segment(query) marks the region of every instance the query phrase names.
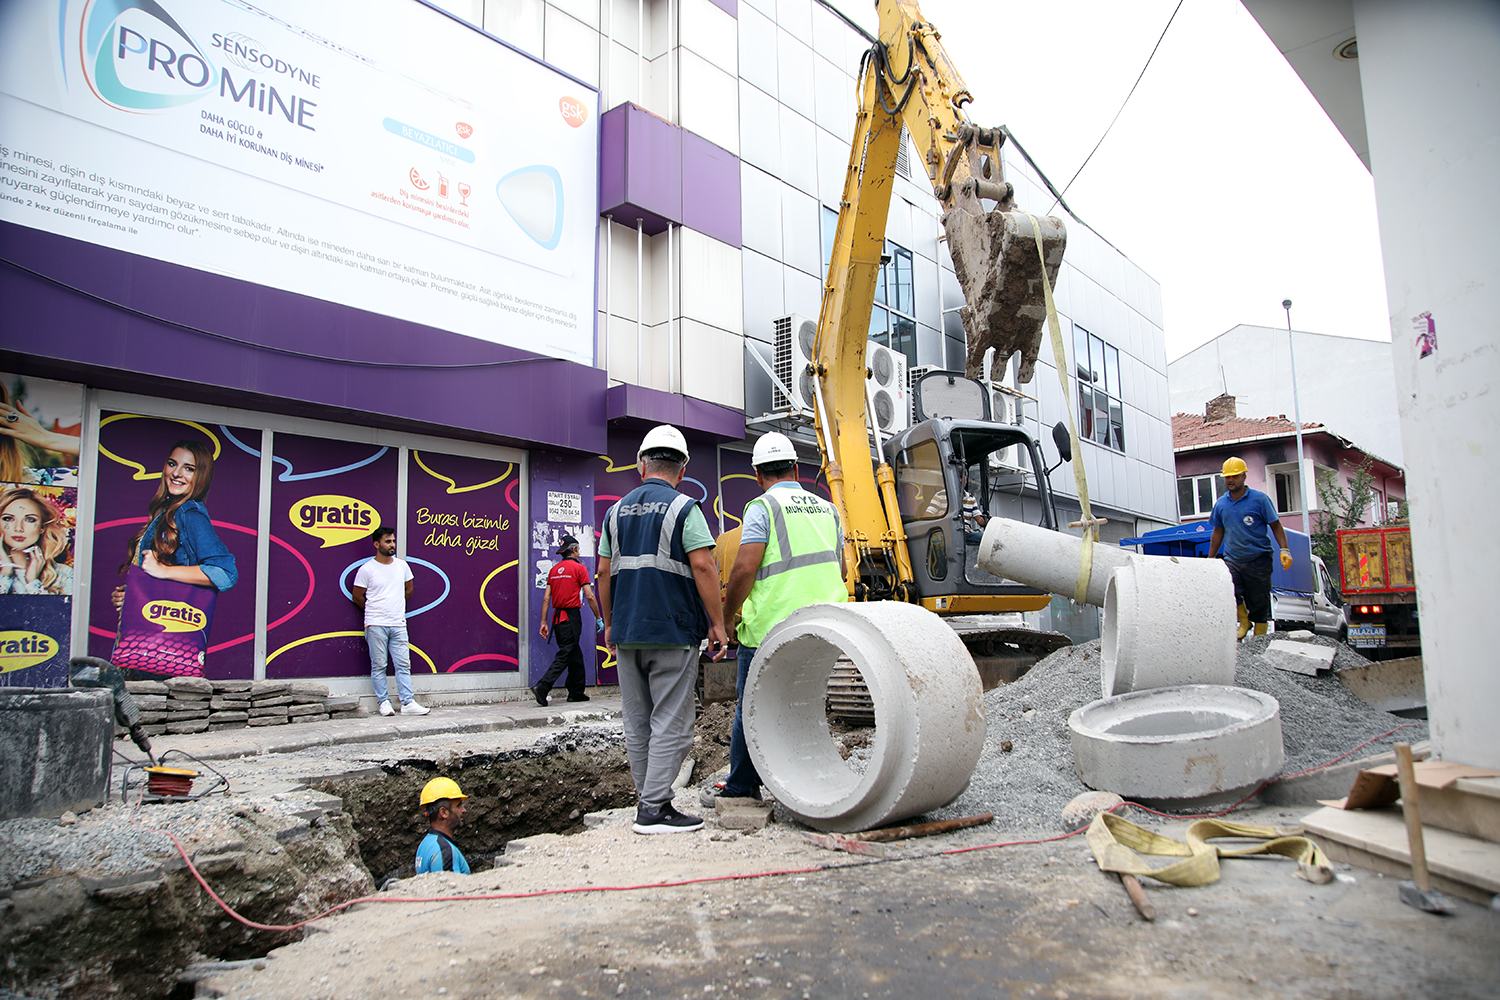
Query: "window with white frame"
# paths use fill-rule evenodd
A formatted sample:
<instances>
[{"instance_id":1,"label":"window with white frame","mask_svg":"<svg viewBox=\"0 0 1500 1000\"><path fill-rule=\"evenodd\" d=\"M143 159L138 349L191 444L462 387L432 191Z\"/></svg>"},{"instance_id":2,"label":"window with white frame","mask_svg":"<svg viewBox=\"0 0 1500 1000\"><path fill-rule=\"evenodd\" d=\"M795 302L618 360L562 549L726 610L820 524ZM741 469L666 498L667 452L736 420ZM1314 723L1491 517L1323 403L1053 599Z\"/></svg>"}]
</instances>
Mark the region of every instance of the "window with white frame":
<instances>
[{"instance_id":1,"label":"window with white frame","mask_svg":"<svg viewBox=\"0 0 1500 1000\"><path fill-rule=\"evenodd\" d=\"M1120 452L1125 452L1121 375L1118 349L1074 324L1075 372L1078 389L1078 424L1080 437Z\"/></svg>"},{"instance_id":2,"label":"window with white frame","mask_svg":"<svg viewBox=\"0 0 1500 1000\"><path fill-rule=\"evenodd\" d=\"M1227 490L1224 478L1221 474L1178 477L1179 509L1181 519L1207 517L1211 512L1216 499Z\"/></svg>"},{"instance_id":3,"label":"window with white frame","mask_svg":"<svg viewBox=\"0 0 1500 1000\"><path fill-rule=\"evenodd\" d=\"M878 273L868 335L869 339L904 354L911 365L917 364L915 306L913 282L913 259L911 251L887 240Z\"/></svg>"}]
</instances>

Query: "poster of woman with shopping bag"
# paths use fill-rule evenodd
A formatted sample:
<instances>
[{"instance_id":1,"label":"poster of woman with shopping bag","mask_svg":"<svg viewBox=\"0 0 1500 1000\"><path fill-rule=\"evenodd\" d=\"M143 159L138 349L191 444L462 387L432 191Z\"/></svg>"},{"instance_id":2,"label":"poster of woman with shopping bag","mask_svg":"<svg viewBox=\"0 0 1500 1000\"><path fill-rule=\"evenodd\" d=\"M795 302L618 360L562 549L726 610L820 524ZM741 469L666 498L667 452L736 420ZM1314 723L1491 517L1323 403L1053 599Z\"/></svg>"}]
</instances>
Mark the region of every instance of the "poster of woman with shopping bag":
<instances>
[{"instance_id":1,"label":"poster of woman with shopping bag","mask_svg":"<svg viewBox=\"0 0 1500 1000\"><path fill-rule=\"evenodd\" d=\"M213 480L213 448L199 440L185 439L175 442L163 466L160 485L148 508L148 522L130 539L123 571L128 571L125 584L113 590L112 603L120 612L119 629L111 661L120 668L148 675L202 676L216 596L234 586L238 578L234 557L217 535L204 502Z\"/></svg>"}]
</instances>

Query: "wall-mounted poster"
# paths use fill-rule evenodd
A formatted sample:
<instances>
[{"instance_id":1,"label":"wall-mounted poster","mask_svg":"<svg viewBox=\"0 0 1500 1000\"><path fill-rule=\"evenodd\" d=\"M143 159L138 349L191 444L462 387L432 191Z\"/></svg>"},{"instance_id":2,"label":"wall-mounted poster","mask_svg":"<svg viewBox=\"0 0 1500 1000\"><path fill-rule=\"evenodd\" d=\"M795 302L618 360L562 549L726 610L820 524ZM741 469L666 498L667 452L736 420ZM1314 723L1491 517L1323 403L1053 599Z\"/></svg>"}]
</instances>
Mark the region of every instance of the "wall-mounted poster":
<instances>
[{"instance_id":1,"label":"wall-mounted poster","mask_svg":"<svg viewBox=\"0 0 1500 1000\"><path fill-rule=\"evenodd\" d=\"M274 436L273 459L276 469L271 488L271 529L273 542L269 568L266 677L281 678L357 676L370 673L369 654L364 638L362 614L348 596L357 567L374 555L371 533L382 524L401 530L397 522L398 449L380 445L335 441L278 433ZM440 592L441 584L432 570L413 564L415 595ZM414 671L425 668L417 643L411 648Z\"/></svg>"},{"instance_id":2,"label":"wall-mounted poster","mask_svg":"<svg viewBox=\"0 0 1500 1000\"><path fill-rule=\"evenodd\" d=\"M204 676L215 679L249 679L253 674L257 515L260 484L260 431L188 419L105 411L100 420L90 619L90 651L142 676Z\"/></svg>"},{"instance_id":3,"label":"wall-mounted poster","mask_svg":"<svg viewBox=\"0 0 1500 1000\"><path fill-rule=\"evenodd\" d=\"M0 373L0 686L65 687L70 646L79 453L84 391L80 385Z\"/></svg>"},{"instance_id":4,"label":"wall-mounted poster","mask_svg":"<svg viewBox=\"0 0 1500 1000\"><path fill-rule=\"evenodd\" d=\"M443 454L423 449L409 451L405 556L416 578L408 619L414 673L519 671L518 649L519 467L512 463Z\"/></svg>"}]
</instances>

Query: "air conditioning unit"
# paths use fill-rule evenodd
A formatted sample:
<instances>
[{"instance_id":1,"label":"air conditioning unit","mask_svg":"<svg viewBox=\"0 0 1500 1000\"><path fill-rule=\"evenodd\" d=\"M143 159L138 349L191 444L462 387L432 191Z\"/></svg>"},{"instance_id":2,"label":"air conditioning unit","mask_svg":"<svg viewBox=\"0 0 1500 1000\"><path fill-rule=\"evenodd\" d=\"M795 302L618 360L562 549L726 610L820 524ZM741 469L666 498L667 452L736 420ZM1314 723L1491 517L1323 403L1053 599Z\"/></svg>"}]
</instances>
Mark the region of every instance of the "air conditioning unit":
<instances>
[{"instance_id":1,"label":"air conditioning unit","mask_svg":"<svg viewBox=\"0 0 1500 1000\"><path fill-rule=\"evenodd\" d=\"M866 366L870 373L868 381L874 408L873 420L884 438L907 429L910 424L909 384L907 370L908 361L905 355L873 342L866 342Z\"/></svg>"},{"instance_id":2,"label":"air conditioning unit","mask_svg":"<svg viewBox=\"0 0 1500 1000\"><path fill-rule=\"evenodd\" d=\"M1021 424L1020 413L1020 398L1005 390L1000 382L989 382L990 394L991 418L996 423L1015 425ZM989 458L989 464L992 474L1007 474L1024 471L1022 463L1024 451L1018 443L992 452Z\"/></svg>"},{"instance_id":3,"label":"air conditioning unit","mask_svg":"<svg viewBox=\"0 0 1500 1000\"><path fill-rule=\"evenodd\" d=\"M812 360L818 321L798 314L791 314L774 320L773 355L773 369L777 378L797 395L796 399L789 398L773 382L772 407L774 412L795 411L810 415L816 411L816 400L812 376L807 373L807 367Z\"/></svg>"}]
</instances>

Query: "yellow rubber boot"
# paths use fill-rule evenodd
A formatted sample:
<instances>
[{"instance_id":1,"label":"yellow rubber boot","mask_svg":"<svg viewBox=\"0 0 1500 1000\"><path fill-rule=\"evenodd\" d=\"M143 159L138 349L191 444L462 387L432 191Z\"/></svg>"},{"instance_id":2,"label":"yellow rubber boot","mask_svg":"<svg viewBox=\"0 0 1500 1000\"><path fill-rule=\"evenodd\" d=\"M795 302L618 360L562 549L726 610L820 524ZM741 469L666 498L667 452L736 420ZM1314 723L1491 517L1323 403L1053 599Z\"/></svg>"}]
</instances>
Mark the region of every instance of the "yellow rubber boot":
<instances>
[{"instance_id":1,"label":"yellow rubber boot","mask_svg":"<svg viewBox=\"0 0 1500 1000\"><path fill-rule=\"evenodd\" d=\"M1246 606L1242 603L1237 606L1238 628L1237 639L1243 639L1249 632L1251 627Z\"/></svg>"},{"instance_id":2,"label":"yellow rubber boot","mask_svg":"<svg viewBox=\"0 0 1500 1000\"><path fill-rule=\"evenodd\" d=\"M1254 635L1259 636L1266 635L1268 630L1268 623L1263 622L1254 624Z\"/></svg>"}]
</instances>

